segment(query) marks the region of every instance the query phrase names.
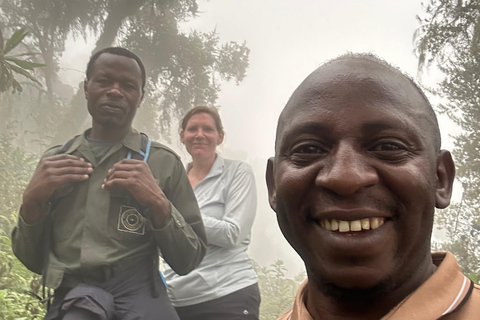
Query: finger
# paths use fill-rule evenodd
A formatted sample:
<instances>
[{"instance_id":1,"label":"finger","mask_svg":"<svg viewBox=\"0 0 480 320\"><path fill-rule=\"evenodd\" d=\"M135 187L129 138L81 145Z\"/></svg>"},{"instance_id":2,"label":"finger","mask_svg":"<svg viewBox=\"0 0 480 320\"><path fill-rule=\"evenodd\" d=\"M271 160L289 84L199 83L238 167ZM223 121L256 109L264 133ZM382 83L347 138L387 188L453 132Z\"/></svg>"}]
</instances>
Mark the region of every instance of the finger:
<instances>
[{"instance_id":1,"label":"finger","mask_svg":"<svg viewBox=\"0 0 480 320\"><path fill-rule=\"evenodd\" d=\"M124 158L126 159L123 159L117 162L116 164L138 164L145 163L144 161L136 159L130 159Z\"/></svg>"},{"instance_id":2,"label":"finger","mask_svg":"<svg viewBox=\"0 0 480 320\"><path fill-rule=\"evenodd\" d=\"M89 175L85 174L84 175L76 174L67 174L65 175L53 177L51 179L52 182L57 188L65 184L70 183L81 182L86 181L89 177Z\"/></svg>"},{"instance_id":3,"label":"finger","mask_svg":"<svg viewBox=\"0 0 480 320\"><path fill-rule=\"evenodd\" d=\"M131 179L132 181L136 180L140 180L145 178L144 174L138 171L114 171L104 179L104 183L105 182L116 179Z\"/></svg>"},{"instance_id":4,"label":"finger","mask_svg":"<svg viewBox=\"0 0 480 320\"><path fill-rule=\"evenodd\" d=\"M68 167L74 167L89 168L93 167L91 163L87 162L83 159L77 157L76 159L72 158L49 159L47 159L43 160L43 166L47 167L47 168Z\"/></svg>"},{"instance_id":5,"label":"finger","mask_svg":"<svg viewBox=\"0 0 480 320\"><path fill-rule=\"evenodd\" d=\"M116 163L113 167L108 170L106 179L110 179L111 176L118 172L130 172L128 173L146 171L148 167L148 166L145 162L137 160L128 159L126 160L131 160L133 161L123 162L121 161Z\"/></svg>"},{"instance_id":6,"label":"finger","mask_svg":"<svg viewBox=\"0 0 480 320\"><path fill-rule=\"evenodd\" d=\"M104 182L102 185L102 189L104 189L108 191L111 191L119 189L125 189L129 192L132 185L132 182L127 178L116 178L114 179L104 180Z\"/></svg>"},{"instance_id":7,"label":"finger","mask_svg":"<svg viewBox=\"0 0 480 320\"><path fill-rule=\"evenodd\" d=\"M66 166L64 167L52 167L45 170L47 170L47 174L54 176L73 175L88 175L92 173L94 168L90 167L80 167L70 166Z\"/></svg>"}]
</instances>

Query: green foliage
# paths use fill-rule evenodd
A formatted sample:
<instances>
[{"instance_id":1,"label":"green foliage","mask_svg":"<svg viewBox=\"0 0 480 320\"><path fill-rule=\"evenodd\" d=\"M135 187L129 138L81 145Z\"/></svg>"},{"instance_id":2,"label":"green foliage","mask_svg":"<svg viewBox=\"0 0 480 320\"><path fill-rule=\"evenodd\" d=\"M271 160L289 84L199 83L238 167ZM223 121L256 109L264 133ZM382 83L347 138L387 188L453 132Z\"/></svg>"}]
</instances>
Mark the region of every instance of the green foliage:
<instances>
[{"instance_id":1,"label":"green foliage","mask_svg":"<svg viewBox=\"0 0 480 320\"><path fill-rule=\"evenodd\" d=\"M144 102L147 108L139 108L139 118L149 120L141 123L139 127L153 138L158 139L160 135L168 140L171 124L193 106L203 104L214 105L221 89L219 79L231 80L237 83L243 80L248 63L249 50L246 45L233 42L220 43L218 36L215 31L203 33L197 31L183 32L180 27L182 23L197 17L198 5L196 0L140 0L136 1L122 0L81 1L77 0L3 0L0 4L0 24L11 29L20 26L28 26L31 33L27 45L33 50L40 52L46 67L41 70L42 81L47 89L38 93L47 96L48 104L37 105L45 118L56 118L55 132L52 137L54 143L62 143L67 137L78 133L87 117L83 93L79 90L72 101L61 111L62 115L57 114L59 99L54 93L58 82L59 60L65 49L65 43L70 34L76 38L92 36L97 38L95 52L110 45L121 45L137 53L145 63L148 74L147 95ZM43 128L52 129L48 124L38 129L39 133Z\"/></svg>"},{"instance_id":2,"label":"green foliage","mask_svg":"<svg viewBox=\"0 0 480 320\"><path fill-rule=\"evenodd\" d=\"M453 252L459 260L464 272L471 276L480 274L480 134L480 0L459 1L432 0L425 7L425 18L419 18L421 26L415 33L416 52L419 57L419 70L436 61L438 67L446 76L433 93L441 97L443 102L436 107L440 112L445 113L463 129L463 133L455 137L455 146L453 153L455 159L457 179L463 185L463 194L460 203L451 205L448 209L436 211L439 224L445 228L449 237L443 248Z\"/></svg>"},{"instance_id":3,"label":"green foliage","mask_svg":"<svg viewBox=\"0 0 480 320\"><path fill-rule=\"evenodd\" d=\"M33 56L36 54L31 52L12 55L7 55L19 45L28 34L23 28L14 32L12 36L4 43L3 35L0 28L0 92L4 92L11 88L13 92L22 92L23 89L21 85L15 78L15 73L23 76L40 85L41 85L40 81L35 78L29 71L31 71L35 68L44 66L44 64L37 63L21 59L18 57L29 56Z\"/></svg>"},{"instance_id":4,"label":"green foliage","mask_svg":"<svg viewBox=\"0 0 480 320\"><path fill-rule=\"evenodd\" d=\"M258 276L261 295L260 316L260 320L267 320L276 319L281 315L292 308L299 285L307 278L304 272L296 276L295 279L290 279L285 277L285 273L286 269L282 260L276 260L273 264L268 267L261 267L256 264L254 266Z\"/></svg>"},{"instance_id":5,"label":"green foliage","mask_svg":"<svg viewBox=\"0 0 480 320\"><path fill-rule=\"evenodd\" d=\"M40 289L40 281L38 276L31 273L14 257L11 247L10 233L16 222L18 209L21 202L21 196L33 172L38 158L31 156L27 156L21 149L13 147L8 136L0 135L0 319L41 319L44 314L44 308L37 297Z\"/></svg>"}]
</instances>

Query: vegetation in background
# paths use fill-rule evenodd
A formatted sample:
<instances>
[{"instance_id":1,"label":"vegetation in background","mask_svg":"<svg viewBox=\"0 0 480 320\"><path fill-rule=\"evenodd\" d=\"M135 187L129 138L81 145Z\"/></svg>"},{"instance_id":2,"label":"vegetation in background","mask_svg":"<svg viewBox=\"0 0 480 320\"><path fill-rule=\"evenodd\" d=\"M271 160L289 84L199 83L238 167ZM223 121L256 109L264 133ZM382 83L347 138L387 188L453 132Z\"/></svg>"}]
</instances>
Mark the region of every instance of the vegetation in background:
<instances>
[{"instance_id":1,"label":"vegetation in background","mask_svg":"<svg viewBox=\"0 0 480 320\"><path fill-rule=\"evenodd\" d=\"M44 314L44 306L39 302L40 282L39 277L26 269L14 256L11 249L10 233L17 220L17 215L21 200L21 196L33 173L38 157L26 155L21 149L13 147L8 136L0 135L0 319L10 320L25 319L42 319Z\"/></svg>"},{"instance_id":2,"label":"vegetation in background","mask_svg":"<svg viewBox=\"0 0 480 320\"><path fill-rule=\"evenodd\" d=\"M87 117L86 106L82 91L73 92L73 98L65 98L57 89L63 85L59 76L60 69L59 62L64 52L67 38L73 36L80 46L87 37L95 37L97 41L94 52L108 46L119 45L130 49L138 54L145 63L147 72L147 94L136 118L136 128L149 133L155 139L161 134L168 140L171 122L180 118L189 107L203 104L214 105L217 99L221 80L240 82L244 79L248 65L249 50L245 44L230 41L221 43L215 30L205 33L194 30L187 32L181 31L181 24L197 17L199 10L196 0L94 0L1 0L0 5L0 28L14 35L7 42L0 41L3 52L1 63L27 70L18 72L25 77L25 83L10 81L10 87L16 92L22 91L20 96L4 89L0 95L0 319L42 319L45 312L44 306L40 301L40 281L38 276L26 270L12 254L10 233L16 221L23 191L33 173L39 155L50 144L63 142L69 137L79 132ZM290 309L300 281L286 278L283 262L277 261L269 267L256 267L259 277L262 298L261 319L272 319ZM34 57L32 52L38 52L38 58L45 63L45 67L32 70L41 65L19 59ZM30 52L11 59L10 51L22 41L21 52Z\"/></svg>"},{"instance_id":3,"label":"vegetation in background","mask_svg":"<svg viewBox=\"0 0 480 320\"><path fill-rule=\"evenodd\" d=\"M18 92L22 92L23 89L20 82L16 79L15 75L21 75L40 85L42 84L29 72L34 69L45 65L25 60L24 57L33 56L36 54L31 52L9 55L10 51L14 51L16 47L20 45L22 41L28 33L24 29L20 29L13 33L11 37L5 41L3 35L1 28L0 31L0 93L6 91L11 88L13 93Z\"/></svg>"},{"instance_id":4,"label":"vegetation in background","mask_svg":"<svg viewBox=\"0 0 480 320\"><path fill-rule=\"evenodd\" d=\"M259 285L261 294L260 315L260 320L269 320L276 319L281 315L292 308L296 294L300 285L306 278L306 274L303 272L299 274L293 279L286 278L285 273L286 269L282 260L276 260L273 264L267 267L261 267L255 264L254 267L259 279Z\"/></svg>"},{"instance_id":5,"label":"vegetation in background","mask_svg":"<svg viewBox=\"0 0 480 320\"><path fill-rule=\"evenodd\" d=\"M452 204L447 210L437 210L437 221L447 232L449 240L442 245L443 249L451 251L455 254L463 268L464 273L477 282L480 275L480 0L461 1L432 0L424 6L425 12L419 20L421 25L415 33L415 50L419 60L419 72L434 64L443 72L444 78L432 92L442 98L443 103L436 106L437 110L448 115L463 130L462 134L455 136L455 146L453 152L456 164L456 173L457 179L463 187L463 194L460 202Z\"/></svg>"},{"instance_id":6,"label":"vegetation in background","mask_svg":"<svg viewBox=\"0 0 480 320\"><path fill-rule=\"evenodd\" d=\"M202 104L215 105L222 78L240 83L245 76L248 65L249 50L245 43L229 42L221 43L215 30L204 33L193 30L188 32L181 31L181 24L197 17L200 11L196 0L37 0L2 0L0 4L0 25L9 30L28 27L30 33L25 42L31 51L38 52L46 65L39 74L46 90L31 91L27 94L36 98L34 104L26 104L23 112L6 112L11 117L0 119L0 124L12 125L19 131L27 129L33 132L29 137L42 138L43 144L62 143L70 136L79 133L87 117L87 112L81 84L72 99L61 100L56 89L62 85L58 75L60 70L59 61L65 50L66 39L72 36L82 45L84 39L93 37L97 40L94 52L108 46L117 45L123 46L137 53L145 63L148 76L147 95L136 119L137 128L146 132L156 140L161 133L164 139L168 139L172 121L182 117L186 110L193 106ZM29 113L39 113L34 126L27 120ZM8 108L15 108L17 101L2 102Z\"/></svg>"}]
</instances>

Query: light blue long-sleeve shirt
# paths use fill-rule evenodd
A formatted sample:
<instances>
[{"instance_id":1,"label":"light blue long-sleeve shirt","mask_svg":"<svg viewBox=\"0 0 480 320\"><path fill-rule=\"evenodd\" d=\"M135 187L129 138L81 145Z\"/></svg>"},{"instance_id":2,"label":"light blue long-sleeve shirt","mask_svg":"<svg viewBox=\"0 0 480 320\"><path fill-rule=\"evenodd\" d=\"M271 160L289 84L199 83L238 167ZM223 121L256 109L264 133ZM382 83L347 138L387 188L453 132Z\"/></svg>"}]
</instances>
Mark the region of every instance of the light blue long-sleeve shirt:
<instances>
[{"instance_id":1,"label":"light blue long-sleeve shirt","mask_svg":"<svg viewBox=\"0 0 480 320\"><path fill-rule=\"evenodd\" d=\"M218 156L208 175L193 189L198 202L207 234L208 246L207 252L203 260L197 268L187 275L180 276L173 272L168 266L164 273L168 286L168 292L173 305L178 307L196 304L216 299L234 292L256 283L258 280L247 252L252 227L256 212L257 197L254 177L251 167L247 164L239 161L229 160Z\"/></svg>"}]
</instances>

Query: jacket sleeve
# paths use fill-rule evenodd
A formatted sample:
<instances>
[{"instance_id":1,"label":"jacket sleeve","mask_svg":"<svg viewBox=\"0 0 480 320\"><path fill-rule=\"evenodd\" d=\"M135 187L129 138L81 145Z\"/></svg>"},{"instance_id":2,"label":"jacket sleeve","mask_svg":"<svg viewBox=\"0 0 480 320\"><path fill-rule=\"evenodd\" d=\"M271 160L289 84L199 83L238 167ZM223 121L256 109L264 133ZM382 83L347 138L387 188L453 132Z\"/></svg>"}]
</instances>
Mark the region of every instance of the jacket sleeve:
<instances>
[{"instance_id":1,"label":"jacket sleeve","mask_svg":"<svg viewBox=\"0 0 480 320\"><path fill-rule=\"evenodd\" d=\"M234 247L245 241L251 230L256 213L257 203L257 196L254 176L251 167L245 163L241 163L236 169L231 181L227 182L228 186L225 204L225 213L221 220L207 215L202 215L204 222L209 244L229 249Z\"/></svg>"},{"instance_id":2,"label":"jacket sleeve","mask_svg":"<svg viewBox=\"0 0 480 320\"><path fill-rule=\"evenodd\" d=\"M206 251L206 237L203 223L196 199L182 164L179 160L174 166L173 171L168 183L168 187L163 190L171 203L171 215L163 228L153 230L157 244L161 251L162 256L169 265L177 274L182 275L188 274L191 271L200 263L204 256Z\"/></svg>"},{"instance_id":3,"label":"jacket sleeve","mask_svg":"<svg viewBox=\"0 0 480 320\"><path fill-rule=\"evenodd\" d=\"M48 226L48 217L45 217L37 223L33 225L30 225L25 222L19 213L18 221L12 232L12 249L14 254L25 266L29 270L38 274L42 274L45 260L48 253L46 249L45 236L47 234ZM20 208L20 213L22 209Z\"/></svg>"},{"instance_id":4,"label":"jacket sleeve","mask_svg":"<svg viewBox=\"0 0 480 320\"><path fill-rule=\"evenodd\" d=\"M26 224L21 215L22 207L20 208L18 218L17 224L12 231L12 249L14 254L29 270L38 274L42 274L45 261L49 252L46 241L48 239L50 227L50 218L48 214L50 210L50 203L45 203L43 210L45 210L45 215L40 221L33 225ZM42 158L56 154L59 146L56 146L46 151Z\"/></svg>"}]
</instances>

